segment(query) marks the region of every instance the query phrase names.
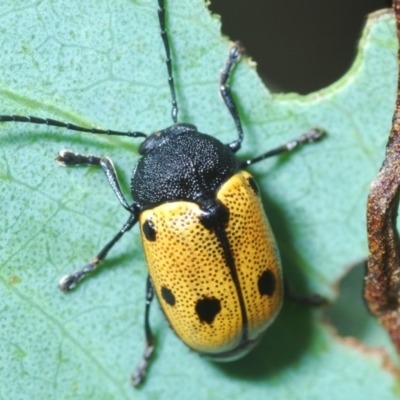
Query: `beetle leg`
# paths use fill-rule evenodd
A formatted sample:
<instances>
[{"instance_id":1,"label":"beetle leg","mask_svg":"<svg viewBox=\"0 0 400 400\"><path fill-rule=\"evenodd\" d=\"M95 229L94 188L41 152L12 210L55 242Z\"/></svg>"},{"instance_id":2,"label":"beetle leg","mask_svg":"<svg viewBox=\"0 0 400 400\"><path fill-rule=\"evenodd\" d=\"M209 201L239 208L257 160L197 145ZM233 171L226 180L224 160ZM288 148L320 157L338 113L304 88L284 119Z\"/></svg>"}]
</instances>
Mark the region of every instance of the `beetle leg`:
<instances>
[{"instance_id":1,"label":"beetle leg","mask_svg":"<svg viewBox=\"0 0 400 400\"><path fill-rule=\"evenodd\" d=\"M293 293L286 291L285 294L286 299L287 299L296 303L301 304L312 307L319 307L327 304L327 300L325 298L318 294L311 294L302 296L293 294Z\"/></svg>"},{"instance_id":2,"label":"beetle leg","mask_svg":"<svg viewBox=\"0 0 400 400\"><path fill-rule=\"evenodd\" d=\"M147 276L146 293L145 320L145 331L146 341L145 350L143 354L142 358L137 367L131 376L131 381L133 386L136 387L140 385L143 382L149 362L154 350L154 343L153 336L150 325L149 320L149 315L151 303L154 297L154 289L149 275Z\"/></svg>"},{"instance_id":3,"label":"beetle leg","mask_svg":"<svg viewBox=\"0 0 400 400\"><path fill-rule=\"evenodd\" d=\"M294 150L296 148L304 144L311 143L319 140L325 136L326 132L319 128L312 128L297 138L288 142L287 143L276 148L266 152L255 158L240 162L240 168L244 168L248 166L263 160L266 158L277 155Z\"/></svg>"},{"instance_id":4,"label":"beetle leg","mask_svg":"<svg viewBox=\"0 0 400 400\"><path fill-rule=\"evenodd\" d=\"M223 69L220 74L220 86L219 91L222 98L230 113L234 120L238 134L238 139L228 145L233 152L239 151L244 136L242 127L238 111L234 100L231 93L228 83L231 72L236 64L239 60L241 56L241 52L239 43L234 43L229 52L229 54Z\"/></svg>"},{"instance_id":5,"label":"beetle leg","mask_svg":"<svg viewBox=\"0 0 400 400\"><path fill-rule=\"evenodd\" d=\"M56 159L62 166L68 166L85 164L92 165L97 165L101 167L107 178L109 183L118 199L122 205L126 210L131 211L132 209L127 202L120 188L117 174L113 163L110 158L106 157L100 157L92 155L86 155L76 154L68 150L62 150L58 155Z\"/></svg>"},{"instance_id":6,"label":"beetle leg","mask_svg":"<svg viewBox=\"0 0 400 400\"><path fill-rule=\"evenodd\" d=\"M285 298L296 303L305 305L313 307L319 307L327 304L327 299L318 294L300 295L294 294L289 288L289 286L286 280L284 280L284 290Z\"/></svg>"},{"instance_id":7,"label":"beetle leg","mask_svg":"<svg viewBox=\"0 0 400 400\"><path fill-rule=\"evenodd\" d=\"M64 292L70 291L75 288L79 281L80 281L87 275L93 271L97 268L100 262L104 260L108 252L123 235L123 234L131 229L139 219L136 213L132 213L127 221L121 229L107 245L92 259L90 263L86 264L83 268L63 277L59 283L59 288Z\"/></svg>"}]
</instances>

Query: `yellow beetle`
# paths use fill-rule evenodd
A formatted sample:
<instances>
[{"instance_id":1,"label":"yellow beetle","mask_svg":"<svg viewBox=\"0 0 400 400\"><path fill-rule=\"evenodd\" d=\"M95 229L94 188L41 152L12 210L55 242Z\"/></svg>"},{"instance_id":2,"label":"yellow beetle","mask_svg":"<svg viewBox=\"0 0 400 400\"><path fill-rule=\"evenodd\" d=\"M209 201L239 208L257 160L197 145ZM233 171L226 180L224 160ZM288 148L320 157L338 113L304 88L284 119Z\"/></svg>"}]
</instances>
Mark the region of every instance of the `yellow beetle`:
<instances>
[{"instance_id":1,"label":"yellow beetle","mask_svg":"<svg viewBox=\"0 0 400 400\"><path fill-rule=\"evenodd\" d=\"M213 208L210 224L204 223L205 219L210 217L201 202L185 201L168 202L147 210L140 215L140 222L144 249L154 287L164 312L177 335L191 348L219 360L234 359L244 354L258 342L260 335L273 320L280 308L282 299L282 279L279 256L271 230L265 217L255 181L247 172L238 172L222 184L214 196L207 199Z\"/></svg>"},{"instance_id":2,"label":"yellow beetle","mask_svg":"<svg viewBox=\"0 0 400 400\"><path fill-rule=\"evenodd\" d=\"M76 154L67 150L61 151L56 159L64 166L82 164L97 165L101 167L122 206L129 212L129 219L111 241L84 267L61 279L59 286L64 292L73 289L81 279L94 270L121 236L139 222L144 250L149 269L145 315L146 348L142 359L132 376L132 382L135 387L142 382L153 350L153 337L149 322L149 309L155 292L163 310L176 334L191 348L214 360L227 361L241 357L254 347L280 310L283 296L283 284L278 250L261 202L257 183L244 168L268 157L292 150L302 144L320 139L325 133L318 129L312 129L296 139L250 160L239 161L234 154L240 149L244 136L239 115L228 85L230 73L240 58L241 52L238 44L233 45L220 76L220 93L236 125L238 138L227 145L209 135L200 133L194 125L178 122L178 108L176 100L169 41L165 28L165 15L164 0L158 0L158 12L162 38L166 54L168 77L172 101L172 126L149 135L139 132L123 132L82 127L50 119L10 115L0 116L0 122L20 122L42 124L91 133L146 138L138 148L141 156L131 178L132 205L128 203L121 191L112 161L107 157Z\"/></svg>"}]
</instances>

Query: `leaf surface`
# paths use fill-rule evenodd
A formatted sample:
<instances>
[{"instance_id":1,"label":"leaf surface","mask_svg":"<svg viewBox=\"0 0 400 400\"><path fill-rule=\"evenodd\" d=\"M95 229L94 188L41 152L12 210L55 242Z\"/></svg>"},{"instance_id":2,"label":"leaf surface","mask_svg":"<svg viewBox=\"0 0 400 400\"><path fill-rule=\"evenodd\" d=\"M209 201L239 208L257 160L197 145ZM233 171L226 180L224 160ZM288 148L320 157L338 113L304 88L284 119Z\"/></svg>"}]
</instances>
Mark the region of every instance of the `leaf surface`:
<instances>
[{"instance_id":1,"label":"leaf surface","mask_svg":"<svg viewBox=\"0 0 400 400\"><path fill-rule=\"evenodd\" d=\"M105 137L28 124L0 123L1 230L0 235L0 399L139 399L221 399L234 398L303 399L397 399L400 392L395 374L383 367L383 355L341 339L321 320L322 311L287 303L257 350L242 360L227 364L213 364L187 349L169 329L156 303L152 311L152 323L157 339L157 351L145 385L136 392L130 387L128 376L142 355L144 339L143 320L146 267L136 227L114 247L101 269L66 296L57 289L58 278L86 264L122 226L128 217L111 191L101 171L95 168L60 168L54 160L59 150L66 148L78 152L112 157L128 198L130 174L137 160L139 140ZM332 299L336 294L335 283L352 265L366 256L365 205L368 187L380 167L394 106L397 68L396 57L397 46L392 15L388 12L370 17L364 31L353 67L340 81L328 88L304 97L293 94L273 95L265 88L248 60L243 60L233 74L231 85L244 122L245 142L239 156L244 160L288 141L313 126L320 126L328 132L326 140L295 152L253 166L251 170L260 185L265 207L279 243L286 277L295 293L319 293ZM170 98L156 12L156 2L147 0L106 2L69 0L15 1L0 5L0 83L1 113L54 118L80 125L150 133L170 125ZM201 0L172 0L168 2L168 17L181 122L193 122L199 129L229 143L237 136L233 122L218 95L218 76L230 45L220 35L219 19L211 16ZM370 347L384 334L374 321L364 326Z\"/></svg>"}]
</instances>

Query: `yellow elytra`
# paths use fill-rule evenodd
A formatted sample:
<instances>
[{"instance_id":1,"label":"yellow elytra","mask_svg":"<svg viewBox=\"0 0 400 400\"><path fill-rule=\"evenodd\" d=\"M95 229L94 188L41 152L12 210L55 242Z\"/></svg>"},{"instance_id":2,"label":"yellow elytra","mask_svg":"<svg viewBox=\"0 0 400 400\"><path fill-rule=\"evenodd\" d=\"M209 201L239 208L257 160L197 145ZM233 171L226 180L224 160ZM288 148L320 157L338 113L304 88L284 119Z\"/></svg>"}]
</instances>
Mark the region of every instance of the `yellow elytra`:
<instances>
[{"instance_id":1,"label":"yellow elytra","mask_svg":"<svg viewBox=\"0 0 400 400\"><path fill-rule=\"evenodd\" d=\"M236 287L219 238L215 233L205 228L200 221L202 212L199 206L193 202L181 201L166 203L145 211L140 216L140 222L143 245L153 284L163 310L176 334L191 348L219 359L240 357L250 350L273 320L281 307L283 290L279 254L254 181L249 173L243 171L233 176L221 186L215 196L229 209L229 219L225 228L229 246L239 282ZM149 238L143 228L149 220L156 234ZM240 297L244 300L241 306Z\"/></svg>"}]
</instances>

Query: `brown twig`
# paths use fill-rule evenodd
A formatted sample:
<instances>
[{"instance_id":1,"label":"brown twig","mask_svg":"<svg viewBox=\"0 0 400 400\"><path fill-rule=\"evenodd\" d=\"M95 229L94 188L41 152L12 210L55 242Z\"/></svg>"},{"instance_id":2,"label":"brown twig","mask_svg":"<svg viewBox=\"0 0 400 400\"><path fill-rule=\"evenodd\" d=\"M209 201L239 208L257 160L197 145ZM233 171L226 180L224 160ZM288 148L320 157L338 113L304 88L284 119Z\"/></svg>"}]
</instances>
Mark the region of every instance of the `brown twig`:
<instances>
[{"instance_id":1,"label":"brown twig","mask_svg":"<svg viewBox=\"0 0 400 400\"><path fill-rule=\"evenodd\" d=\"M399 353L400 351L400 241L396 226L396 219L399 202L400 184L400 75L399 73L396 104L390 135L386 149L385 159L378 175L371 186L367 207L367 223L369 250L368 267L365 286L365 297L372 313L376 315L381 323L389 333ZM394 0L393 7L395 12L397 27L397 33L400 43L400 0ZM400 65L400 49L397 57Z\"/></svg>"}]
</instances>

